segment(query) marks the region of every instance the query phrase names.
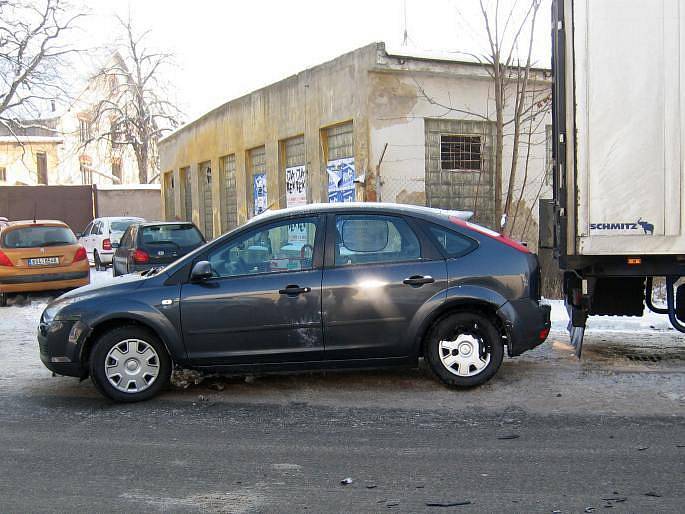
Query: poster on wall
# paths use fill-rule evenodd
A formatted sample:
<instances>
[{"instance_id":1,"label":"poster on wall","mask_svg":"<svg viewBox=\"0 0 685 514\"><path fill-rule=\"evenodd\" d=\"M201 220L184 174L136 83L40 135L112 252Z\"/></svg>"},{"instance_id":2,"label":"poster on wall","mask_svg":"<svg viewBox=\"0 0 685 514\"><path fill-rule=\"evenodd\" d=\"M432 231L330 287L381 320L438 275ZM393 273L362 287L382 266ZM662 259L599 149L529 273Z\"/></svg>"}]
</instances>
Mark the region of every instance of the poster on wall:
<instances>
[{"instance_id":1,"label":"poster on wall","mask_svg":"<svg viewBox=\"0 0 685 514\"><path fill-rule=\"evenodd\" d=\"M267 182L265 173L261 173L253 175L254 204L254 215L262 214L267 208Z\"/></svg>"},{"instance_id":2,"label":"poster on wall","mask_svg":"<svg viewBox=\"0 0 685 514\"><path fill-rule=\"evenodd\" d=\"M294 207L304 205L307 203L307 187L305 165L289 167L285 168L286 178L286 203L287 207Z\"/></svg>"},{"instance_id":3,"label":"poster on wall","mask_svg":"<svg viewBox=\"0 0 685 514\"><path fill-rule=\"evenodd\" d=\"M328 161L327 168L327 172L329 181L328 188L328 193L329 203L351 202L355 201L355 186L354 182L355 174L355 169L354 158L350 157Z\"/></svg>"}]
</instances>

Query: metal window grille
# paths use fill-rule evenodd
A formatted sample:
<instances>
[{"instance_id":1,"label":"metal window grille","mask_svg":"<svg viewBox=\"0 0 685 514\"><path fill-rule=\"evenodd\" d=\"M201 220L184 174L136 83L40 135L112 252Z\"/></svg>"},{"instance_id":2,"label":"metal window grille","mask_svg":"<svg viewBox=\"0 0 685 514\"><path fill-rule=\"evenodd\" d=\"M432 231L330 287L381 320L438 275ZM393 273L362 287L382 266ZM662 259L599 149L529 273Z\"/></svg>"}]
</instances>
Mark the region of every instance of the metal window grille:
<instances>
[{"instance_id":1,"label":"metal window grille","mask_svg":"<svg viewBox=\"0 0 685 514\"><path fill-rule=\"evenodd\" d=\"M442 134L440 138L440 162L442 170L457 170L480 171L482 166L482 150L481 137L477 135L462 135Z\"/></svg>"},{"instance_id":2,"label":"metal window grille","mask_svg":"<svg viewBox=\"0 0 685 514\"><path fill-rule=\"evenodd\" d=\"M342 124L330 127L327 130L327 160L332 160L344 158L353 157L354 153L353 136L353 126L352 122L348 122Z\"/></svg>"},{"instance_id":3,"label":"metal window grille","mask_svg":"<svg viewBox=\"0 0 685 514\"><path fill-rule=\"evenodd\" d=\"M231 154L220 158L219 163L221 179L222 209L222 233L230 231L238 225L237 216L236 176L236 161L235 154Z\"/></svg>"}]
</instances>

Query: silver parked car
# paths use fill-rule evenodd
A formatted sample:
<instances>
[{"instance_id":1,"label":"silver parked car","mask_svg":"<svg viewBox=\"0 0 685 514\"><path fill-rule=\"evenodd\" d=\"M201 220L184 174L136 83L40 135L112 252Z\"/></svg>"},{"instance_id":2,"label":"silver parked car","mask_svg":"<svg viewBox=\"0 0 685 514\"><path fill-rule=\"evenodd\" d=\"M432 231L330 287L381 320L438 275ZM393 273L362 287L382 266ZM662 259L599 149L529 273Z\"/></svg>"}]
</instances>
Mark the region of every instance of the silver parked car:
<instances>
[{"instance_id":1,"label":"silver parked car","mask_svg":"<svg viewBox=\"0 0 685 514\"><path fill-rule=\"evenodd\" d=\"M115 250L112 244L119 242L123 234L131 224L145 222L142 217L103 217L94 219L84 230L82 234L77 234L80 243L85 247L89 262L93 263L97 270L104 270L111 264Z\"/></svg>"}]
</instances>

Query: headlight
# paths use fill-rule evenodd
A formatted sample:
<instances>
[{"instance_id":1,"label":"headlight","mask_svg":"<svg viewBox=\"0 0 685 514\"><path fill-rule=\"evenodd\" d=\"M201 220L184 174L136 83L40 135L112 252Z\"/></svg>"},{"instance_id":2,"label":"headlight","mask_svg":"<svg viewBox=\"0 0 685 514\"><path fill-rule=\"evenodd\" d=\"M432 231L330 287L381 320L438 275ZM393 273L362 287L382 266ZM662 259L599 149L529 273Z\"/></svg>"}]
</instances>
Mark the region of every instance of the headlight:
<instances>
[{"instance_id":1,"label":"headlight","mask_svg":"<svg viewBox=\"0 0 685 514\"><path fill-rule=\"evenodd\" d=\"M49 324L57 318L58 318L62 309L72 304L89 298L89 296L76 296L60 300L59 299L49 304L43 312L41 318L44 323ZM73 316L69 316L70 320Z\"/></svg>"}]
</instances>

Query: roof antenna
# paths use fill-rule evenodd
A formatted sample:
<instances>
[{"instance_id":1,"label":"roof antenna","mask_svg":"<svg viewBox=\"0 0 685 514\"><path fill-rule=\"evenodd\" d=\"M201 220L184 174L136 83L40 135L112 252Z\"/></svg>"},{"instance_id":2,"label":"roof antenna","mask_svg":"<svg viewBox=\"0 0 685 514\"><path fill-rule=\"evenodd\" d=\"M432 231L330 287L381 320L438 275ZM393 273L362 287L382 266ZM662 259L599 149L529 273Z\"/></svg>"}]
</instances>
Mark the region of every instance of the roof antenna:
<instances>
[{"instance_id":1,"label":"roof antenna","mask_svg":"<svg viewBox=\"0 0 685 514\"><path fill-rule=\"evenodd\" d=\"M403 41L402 46L406 48L408 41L407 18L407 5L406 0L403 0L403 10L404 24Z\"/></svg>"}]
</instances>

